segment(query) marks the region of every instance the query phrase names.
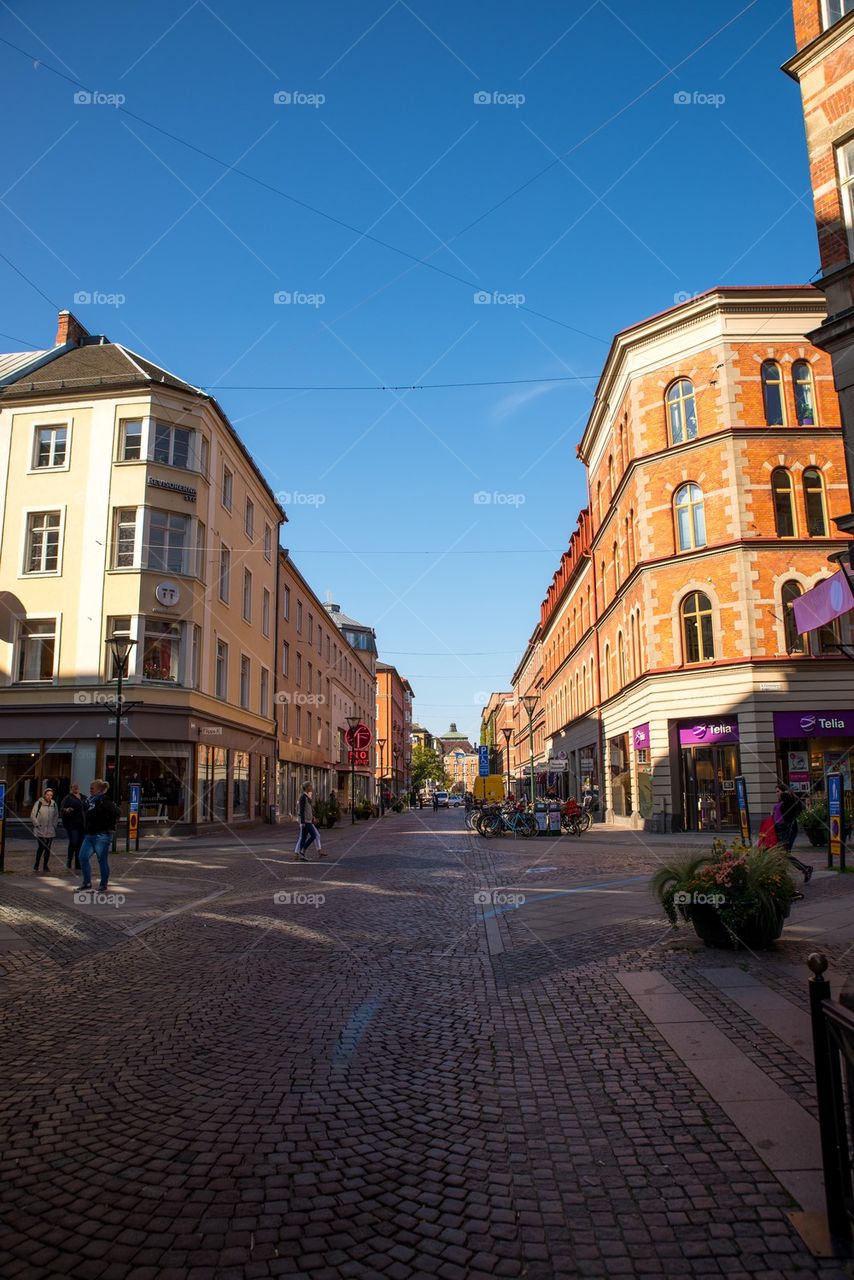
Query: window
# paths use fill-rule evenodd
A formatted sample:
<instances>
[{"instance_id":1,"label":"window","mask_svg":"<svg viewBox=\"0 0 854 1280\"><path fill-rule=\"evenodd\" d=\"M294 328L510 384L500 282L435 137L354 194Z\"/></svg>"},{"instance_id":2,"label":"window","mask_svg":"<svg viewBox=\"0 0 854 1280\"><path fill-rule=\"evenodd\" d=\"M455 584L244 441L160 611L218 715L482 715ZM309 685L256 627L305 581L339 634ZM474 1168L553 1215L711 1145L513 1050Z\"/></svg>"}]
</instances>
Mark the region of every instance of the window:
<instances>
[{"instance_id":1,"label":"window","mask_svg":"<svg viewBox=\"0 0 854 1280\"><path fill-rule=\"evenodd\" d=\"M839 180L840 196L844 221L847 233L849 253L849 258L854 257L854 138L836 147L837 165Z\"/></svg>"},{"instance_id":2,"label":"window","mask_svg":"<svg viewBox=\"0 0 854 1280\"><path fill-rule=\"evenodd\" d=\"M299 740L302 736L301 719L301 708L298 704L295 708L295 735Z\"/></svg>"},{"instance_id":3,"label":"window","mask_svg":"<svg viewBox=\"0 0 854 1280\"><path fill-rule=\"evenodd\" d=\"M53 680L54 673L56 644L56 622L53 618L41 620L25 620L20 623L17 680L23 682L48 681Z\"/></svg>"},{"instance_id":4,"label":"window","mask_svg":"<svg viewBox=\"0 0 854 1280\"><path fill-rule=\"evenodd\" d=\"M45 426L37 428L35 434L33 468L65 467L67 454L67 426Z\"/></svg>"},{"instance_id":5,"label":"window","mask_svg":"<svg viewBox=\"0 0 854 1280\"><path fill-rule=\"evenodd\" d=\"M787 581L782 585L781 594L785 641L785 651L790 654L805 652L804 638L798 631L793 608L794 601L802 595L802 586L797 581Z\"/></svg>"},{"instance_id":6,"label":"window","mask_svg":"<svg viewBox=\"0 0 854 1280\"><path fill-rule=\"evenodd\" d=\"M265 523L264 532L264 556L269 562L272 558L272 528L269 523Z\"/></svg>"},{"instance_id":7,"label":"window","mask_svg":"<svg viewBox=\"0 0 854 1280\"><path fill-rule=\"evenodd\" d=\"M606 644L604 654L604 694L606 698L610 697L611 691L611 653L610 646Z\"/></svg>"},{"instance_id":8,"label":"window","mask_svg":"<svg viewBox=\"0 0 854 1280\"><path fill-rule=\"evenodd\" d=\"M288 621L290 618L290 588L286 586L283 589L283 614L284 620Z\"/></svg>"},{"instance_id":9,"label":"window","mask_svg":"<svg viewBox=\"0 0 854 1280\"><path fill-rule=\"evenodd\" d=\"M785 425L785 419L782 375L780 367L774 360L767 360L762 363L761 370L764 409L766 425Z\"/></svg>"},{"instance_id":10,"label":"window","mask_svg":"<svg viewBox=\"0 0 854 1280\"><path fill-rule=\"evenodd\" d=\"M247 497L245 505L245 533L250 539L254 538L254 503Z\"/></svg>"},{"instance_id":11,"label":"window","mask_svg":"<svg viewBox=\"0 0 854 1280\"><path fill-rule=\"evenodd\" d=\"M621 687L628 683L628 673L627 669L624 639L622 632L618 633L618 675Z\"/></svg>"},{"instance_id":12,"label":"window","mask_svg":"<svg viewBox=\"0 0 854 1280\"><path fill-rule=\"evenodd\" d=\"M711 604L707 596L700 592L693 592L684 599L681 607L684 659L685 664L690 664L713 660L715 656L714 649L712 610Z\"/></svg>"},{"instance_id":13,"label":"window","mask_svg":"<svg viewBox=\"0 0 854 1280\"><path fill-rule=\"evenodd\" d=\"M815 468L806 468L803 474L803 485L807 522L807 530L810 537L827 537L827 522L823 481L820 471Z\"/></svg>"},{"instance_id":14,"label":"window","mask_svg":"<svg viewBox=\"0 0 854 1280\"><path fill-rule=\"evenodd\" d=\"M302 659L301 654L297 653L296 655L295 676L295 683L297 687L301 687L302 675Z\"/></svg>"},{"instance_id":15,"label":"window","mask_svg":"<svg viewBox=\"0 0 854 1280\"><path fill-rule=\"evenodd\" d=\"M303 615L303 608L302 604L299 600L297 603L296 626L297 633L302 633Z\"/></svg>"},{"instance_id":16,"label":"window","mask_svg":"<svg viewBox=\"0 0 854 1280\"><path fill-rule=\"evenodd\" d=\"M621 578L618 541L614 540L612 547L612 556L615 574L615 589L619 589Z\"/></svg>"},{"instance_id":17,"label":"window","mask_svg":"<svg viewBox=\"0 0 854 1280\"><path fill-rule=\"evenodd\" d=\"M218 639L216 649L215 694L219 699L227 699L228 691L228 646L226 642Z\"/></svg>"},{"instance_id":18,"label":"window","mask_svg":"<svg viewBox=\"0 0 854 1280\"><path fill-rule=\"evenodd\" d=\"M61 515L59 511L29 513L27 520L26 548L24 572L29 574L44 573L59 573L59 560Z\"/></svg>"},{"instance_id":19,"label":"window","mask_svg":"<svg viewBox=\"0 0 854 1280\"><path fill-rule=\"evenodd\" d=\"M119 617L108 618L106 634L108 638L115 635L131 639L132 633L131 624L132 620L130 616L121 616ZM117 680L118 666L111 648L107 645L108 680ZM131 647L125 660L124 672L126 676L131 670L133 651Z\"/></svg>"},{"instance_id":20,"label":"window","mask_svg":"<svg viewBox=\"0 0 854 1280\"><path fill-rule=\"evenodd\" d=\"M672 444L679 444L697 437L697 419L693 385L689 379L680 379L671 385L666 394L666 399L671 441Z\"/></svg>"},{"instance_id":21,"label":"window","mask_svg":"<svg viewBox=\"0 0 854 1280\"><path fill-rule=\"evenodd\" d=\"M196 575L204 581L206 577L206 525L202 522L197 520L197 535L196 539L197 553Z\"/></svg>"},{"instance_id":22,"label":"window","mask_svg":"<svg viewBox=\"0 0 854 1280\"><path fill-rule=\"evenodd\" d=\"M829 623L811 632L813 653L817 656L827 655L836 657L840 657L840 648L841 638L840 621L837 617Z\"/></svg>"},{"instance_id":23,"label":"window","mask_svg":"<svg viewBox=\"0 0 854 1280\"><path fill-rule=\"evenodd\" d=\"M230 511L232 510L233 502L233 472L224 462L222 470L221 503L223 507Z\"/></svg>"},{"instance_id":24,"label":"window","mask_svg":"<svg viewBox=\"0 0 854 1280\"><path fill-rule=\"evenodd\" d=\"M265 637L269 637L270 631L270 603L271 597L268 589L264 587L262 598L262 633Z\"/></svg>"},{"instance_id":25,"label":"window","mask_svg":"<svg viewBox=\"0 0 854 1280\"><path fill-rule=\"evenodd\" d=\"M241 655L240 674L240 706L246 710L249 706L251 669L250 666L250 659L245 655Z\"/></svg>"},{"instance_id":26,"label":"window","mask_svg":"<svg viewBox=\"0 0 854 1280\"><path fill-rule=\"evenodd\" d=\"M232 817L249 817L249 753L240 751L233 752L232 773L233 795Z\"/></svg>"},{"instance_id":27,"label":"window","mask_svg":"<svg viewBox=\"0 0 854 1280\"><path fill-rule=\"evenodd\" d=\"M142 673L145 679L177 683L179 679L181 638L181 629L180 624L157 617L145 618Z\"/></svg>"},{"instance_id":28,"label":"window","mask_svg":"<svg viewBox=\"0 0 854 1280\"><path fill-rule=\"evenodd\" d=\"M288 733L288 705L286 702L282 702L281 707L281 722L283 735Z\"/></svg>"},{"instance_id":29,"label":"window","mask_svg":"<svg viewBox=\"0 0 854 1280\"><path fill-rule=\"evenodd\" d=\"M803 360L794 362L792 369L792 377L794 390L797 421L799 425L815 425L814 393L811 367L808 362Z\"/></svg>"},{"instance_id":30,"label":"window","mask_svg":"<svg viewBox=\"0 0 854 1280\"><path fill-rule=\"evenodd\" d=\"M682 486L677 490L674 503L678 551L685 551L706 546L703 494L699 486L693 483L689 483Z\"/></svg>"},{"instance_id":31,"label":"window","mask_svg":"<svg viewBox=\"0 0 854 1280\"><path fill-rule=\"evenodd\" d=\"M113 544L113 568L126 568L133 567L136 563L136 536L137 512L135 508L116 510Z\"/></svg>"},{"instance_id":32,"label":"window","mask_svg":"<svg viewBox=\"0 0 854 1280\"><path fill-rule=\"evenodd\" d=\"M822 16L824 29L828 28L837 22L854 8L854 0L822 0Z\"/></svg>"},{"instance_id":33,"label":"window","mask_svg":"<svg viewBox=\"0 0 854 1280\"><path fill-rule=\"evenodd\" d=\"M229 603L230 597L230 575L231 553L230 549L223 543L220 547L219 582L219 597L225 603Z\"/></svg>"},{"instance_id":34,"label":"window","mask_svg":"<svg viewBox=\"0 0 854 1280\"><path fill-rule=\"evenodd\" d=\"M209 467L210 445L207 436L199 435L199 471L207 478L209 474Z\"/></svg>"},{"instance_id":35,"label":"window","mask_svg":"<svg viewBox=\"0 0 854 1280\"><path fill-rule=\"evenodd\" d=\"M191 650L189 680L190 687L194 689L200 689L201 656L202 630L200 626L194 624L190 625L190 638Z\"/></svg>"},{"instance_id":36,"label":"window","mask_svg":"<svg viewBox=\"0 0 854 1280\"><path fill-rule=\"evenodd\" d=\"M282 649L282 672L283 676L287 676L289 672L289 644L283 640Z\"/></svg>"},{"instance_id":37,"label":"window","mask_svg":"<svg viewBox=\"0 0 854 1280\"><path fill-rule=\"evenodd\" d=\"M154 426L154 436L151 457L152 461L185 469L189 467L193 433L190 429L174 427L156 422Z\"/></svg>"},{"instance_id":38,"label":"window","mask_svg":"<svg viewBox=\"0 0 854 1280\"><path fill-rule=\"evenodd\" d=\"M266 718L269 714L269 671L262 666L260 674L260 696L259 700L260 714Z\"/></svg>"},{"instance_id":39,"label":"window","mask_svg":"<svg viewBox=\"0 0 854 1280\"><path fill-rule=\"evenodd\" d=\"M309 645L313 644L314 626L314 620L313 616L310 612L308 615L308 643Z\"/></svg>"},{"instance_id":40,"label":"window","mask_svg":"<svg viewBox=\"0 0 854 1280\"><path fill-rule=\"evenodd\" d=\"M794 492L791 474L784 468L776 468L772 473L771 482L776 532L779 537L794 537L796 533L796 524L794 502Z\"/></svg>"},{"instance_id":41,"label":"window","mask_svg":"<svg viewBox=\"0 0 854 1280\"><path fill-rule=\"evenodd\" d=\"M248 569L244 569L243 590L243 608L242 606L243 618L247 621L251 621L252 607L252 574Z\"/></svg>"},{"instance_id":42,"label":"window","mask_svg":"<svg viewBox=\"0 0 854 1280\"><path fill-rule=\"evenodd\" d=\"M123 461L137 461L141 459L142 449L142 419L132 419L120 422L120 439L119 458Z\"/></svg>"},{"instance_id":43,"label":"window","mask_svg":"<svg viewBox=\"0 0 854 1280\"><path fill-rule=\"evenodd\" d=\"M188 544L189 518L168 512L152 510L148 514L148 543L144 556L144 567L157 571L180 574L186 572L186 556Z\"/></svg>"}]
</instances>

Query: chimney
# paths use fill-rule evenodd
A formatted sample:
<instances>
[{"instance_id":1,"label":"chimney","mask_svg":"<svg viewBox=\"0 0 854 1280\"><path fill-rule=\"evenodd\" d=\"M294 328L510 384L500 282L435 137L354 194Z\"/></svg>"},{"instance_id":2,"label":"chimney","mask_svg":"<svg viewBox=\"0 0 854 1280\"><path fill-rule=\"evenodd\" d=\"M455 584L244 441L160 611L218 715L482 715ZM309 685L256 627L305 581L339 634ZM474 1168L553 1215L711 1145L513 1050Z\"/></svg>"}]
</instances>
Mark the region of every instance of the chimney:
<instances>
[{"instance_id":1,"label":"chimney","mask_svg":"<svg viewBox=\"0 0 854 1280\"><path fill-rule=\"evenodd\" d=\"M85 328L69 310L59 311L58 320L58 325L55 343L57 347L69 344L79 346L85 338L91 336Z\"/></svg>"}]
</instances>

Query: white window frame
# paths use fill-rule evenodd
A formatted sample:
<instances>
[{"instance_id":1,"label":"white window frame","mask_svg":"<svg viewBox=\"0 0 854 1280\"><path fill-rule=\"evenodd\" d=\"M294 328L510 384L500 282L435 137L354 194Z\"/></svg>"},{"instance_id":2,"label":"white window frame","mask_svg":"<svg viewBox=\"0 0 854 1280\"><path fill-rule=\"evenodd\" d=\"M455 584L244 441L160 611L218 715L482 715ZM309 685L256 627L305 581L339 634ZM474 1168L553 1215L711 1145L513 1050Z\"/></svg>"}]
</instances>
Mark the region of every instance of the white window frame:
<instances>
[{"instance_id":1,"label":"white window frame","mask_svg":"<svg viewBox=\"0 0 854 1280\"><path fill-rule=\"evenodd\" d=\"M235 471L224 458L221 465L220 488L220 505L231 514L233 511L234 485ZM230 479L228 497L228 501L226 501L226 472Z\"/></svg>"},{"instance_id":2,"label":"white window frame","mask_svg":"<svg viewBox=\"0 0 854 1280\"><path fill-rule=\"evenodd\" d=\"M141 561L142 523L139 518L140 507L113 507L110 559L110 567L112 571L125 572L137 570ZM118 565L119 541L118 534L119 518L121 511L134 511L134 540L131 565Z\"/></svg>"},{"instance_id":3,"label":"white window frame","mask_svg":"<svg viewBox=\"0 0 854 1280\"><path fill-rule=\"evenodd\" d=\"M145 506L143 510L143 534L141 551L150 550L150 535L152 518L155 514L186 521L187 536L184 541L181 569L176 569L170 566L151 567L148 554L140 565L141 569L152 572L180 576L195 576L193 563L195 559L196 539L195 532L196 518L174 510Z\"/></svg>"},{"instance_id":4,"label":"white window frame","mask_svg":"<svg viewBox=\"0 0 854 1280\"><path fill-rule=\"evenodd\" d=\"M249 710L251 702L251 656L241 651L240 659L239 704L242 709Z\"/></svg>"},{"instance_id":5,"label":"white window frame","mask_svg":"<svg viewBox=\"0 0 854 1280\"><path fill-rule=\"evenodd\" d=\"M854 0L821 0L821 13L823 30L827 30L833 26L854 9ZM831 3L841 8L841 12L837 17L831 12Z\"/></svg>"},{"instance_id":6,"label":"white window frame","mask_svg":"<svg viewBox=\"0 0 854 1280\"><path fill-rule=\"evenodd\" d=\"M290 644L285 640L282 641L282 676L287 677L289 673L289 664Z\"/></svg>"},{"instance_id":7,"label":"white window frame","mask_svg":"<svg viewBox=\"0 0 854 1280\"><path fill-rule=\"evenodd\" d=\"M18 619L15 631L15 640L12 670L12 683L16 685L39 685L43 687L56 683L58 674L61 633L61 613L36 613ZM54 658L52 676L47 680L26 680L19 678L18 674L22 652L23 628L27 623L47 622L52 620L54 624Z\"/></svg>"},{"instance_id":8,"label":"white window frame","mask_svg":"<svg viewBox=\"0 0 854 1280\"><path fill-rule=\"evenodd\" d=\"M199 472L197 453L198 443L198 433L195 427L176 424L150 417L148 424L148 441L147 460L159 466L165 466L185 472L190 471ZM189 438L186 467L174 462L174 453L175 435L177 431L186 432ZM169 456L166 461L154 459L154 452L158 427L170 433Z\"/></svg>"},{"instance_id":9,"label":"white window frame","mask_svg":"<svg viewBox=\"0 0 854 1280\"><path fill-rule=\"evenodd\" d=\"M854 136L834 145L841 207L845 226L850 260L854 259Z\"/></svg>"},{"instance_id":10,"label":"white window frame","mask_svg":"<svg viewBox=\"0 0 854 1280\"><path fill-rule=\"evenodd\" d=\"M245 500L244 521L244 530L247 536L250 540L254 540L255 532L255 505L251 497L247 496Z\"/></svg>"},{"instance_id":11,"label":"white window frame","mask_svg":"<svg viewBox=\"0 0 854 1280\"><path fill-rule=\"evenodd\" d=\"M264 556L267 561L272 561L272 540L273 534L272 527L269 522L265 522L264 533Z\"/></svg>"},{"instance_id":12,"label":"white window frame","mask_svg":"<svg viewBox=\"0 0 854 1280\"><path fill-rule=\"evenodd\" d=\"M217 635L215 639L214 662L214 695L221 700L228 701L229 670L229 643ZM224 676L224 692L220 693L219 672L219 651L221 645L224 651L224 662L223 666Z\"/></svg>"},{"instance_id":13,"label":"white window frame","mask_svg":"<svg viewBox=\"0 0 854 1280\"><path fill-rule=\"evenodd\" d=\"M22 512L22 528L21 537L22 553L18 578L53 578L63 576L64 540L66 509L65 505L51 506L40 505L26 508ZM54 514L59 514L57 569L29 571L29 542L30 520L32 516Z\"/></svg>"},{"instance_id":14,"label":"white window frame","mask_svg":"<svg viewBox=\"0 0 854 1280\"><path fill-rule=\"evenodd\" d=\"M36 474L41 475L57 472L67 472L70 468L70 464L72 440L72 418L51 417L49 421L37 423L33 428L32 446L28 474ZM66 444L65 461L62 465L49 464L45 466L37 466L36 461L38 453L38 435L41 430L58 430L63 428L66 433Z\"/></svg>"},{"instance_id":15,"label":"white window frame","mask_svg":"<svg viewBox=\"0 0 854 1280\"><path fill-rule=\"evenodd\" d=\"M118 441L116 455L117 463L132 465L145 464L147 455L148 429L147 425L149 420L144 414L137 416L129 415L125 417L120 417L118 421ZM126 427L128 422L140 422L140 457L129 459L123 457L126 443Z\"/></svg>"},{"instance_id":16,"label":"white window frame","mask_svg":"<svg viewBox=\"0 0 854 1280\"><path fill-rule=\"evenodd\" d=\"M231 547L220 539L217 569L217 590L219 600L226 605L230 605L231 565ZM223 576L223 552L228 556L227 572ZM225 591L222 590L225 585Z\"/></svg>"},{"instance_id":17,"label":"white window frame","mask_svg":"<svg viewBox=\"0 0 854 1280\"><path fill-rule=\"evenodd\" d=\"M253 576L251 572L248 568L244 567L242 595L242 617L246 622L251 623L252 619Z\"/></svg>"}]
</instances>

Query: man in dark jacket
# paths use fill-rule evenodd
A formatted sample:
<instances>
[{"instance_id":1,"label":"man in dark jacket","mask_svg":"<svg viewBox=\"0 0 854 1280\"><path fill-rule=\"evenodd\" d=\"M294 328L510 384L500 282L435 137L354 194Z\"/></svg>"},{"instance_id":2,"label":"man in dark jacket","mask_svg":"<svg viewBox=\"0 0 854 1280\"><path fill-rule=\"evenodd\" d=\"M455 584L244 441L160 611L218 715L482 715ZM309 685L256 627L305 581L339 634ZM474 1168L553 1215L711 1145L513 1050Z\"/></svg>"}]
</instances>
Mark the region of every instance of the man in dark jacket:
<instances>
[{"instance_id":1,"label":"man in dark jacket","mask_svg":"<svg viewBox=\"0 0 854 1280\"><path fill-rule=\"evenodd\" d=\"M99 892L107 890L110 869L108 857L118 819L118 810L115 804L106 798L109 783L97 778L90 785L90 793L85 814L85 834L80 850L80 863L82 878L79 890L92 889L90 863L93 851L97 857L100 873Z\"/></svg>"},{"instance_id":2,"label":"man in dark jacket","mask_svg":"<svg viewBox=\"0 0 854 1280\"><path fill-rule=\"evenodd\" d=\"M793 856L792 849L797 835L799 818L804 808L802 801L787 787L778 784L776 791L777 798L773 813L776 832L779 843L785 847L790 862L803 874L805 883L811 879L814 869Z\"/></svg>"},{"instance_id":3,"label":"man in dark jacket","mask_svg":"<svg viewBox=\"0 0 854 1280\"><path fill-rule=\"evenodd\" d=\"M79 784L73 783L69 793L61 804L60 817L68 838L67 862L66 866L67 870L80 870L79 852L85 833L85 802L80 793Z\"/></svg>"}]
</instances>

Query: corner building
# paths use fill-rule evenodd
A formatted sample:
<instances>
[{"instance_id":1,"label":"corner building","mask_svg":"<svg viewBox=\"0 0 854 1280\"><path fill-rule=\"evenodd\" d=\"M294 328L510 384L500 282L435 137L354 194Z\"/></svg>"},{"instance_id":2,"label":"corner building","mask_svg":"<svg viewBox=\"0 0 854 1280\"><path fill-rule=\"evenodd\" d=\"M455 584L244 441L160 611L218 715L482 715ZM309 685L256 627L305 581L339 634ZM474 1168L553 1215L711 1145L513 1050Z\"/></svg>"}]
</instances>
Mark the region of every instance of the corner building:
<instances>
[{"instance_id":1,"label":"corner building","mask_svg":"<svg viewBox=\"0 0 854 1280\"><path fill-rule=\"evenodd\" d=\"M836 646L849 639L847 618L808 638L794 630L792 599L829 574L828 554L847 545L832 521L849 508L842 432L829 357L803 337L823 320L823 298L811 287L719 288L619 333L612 343L578 452L588 471L589 503L540 615L546 756L562 741L578 782L601 769L602 800L608 821L658 829L723 829L737 827L734 778L744 773L754 814L769 813L778 776L800 789L821 788L826 767L854 750L854 669Z\"/></svg>"}]
</instances>

